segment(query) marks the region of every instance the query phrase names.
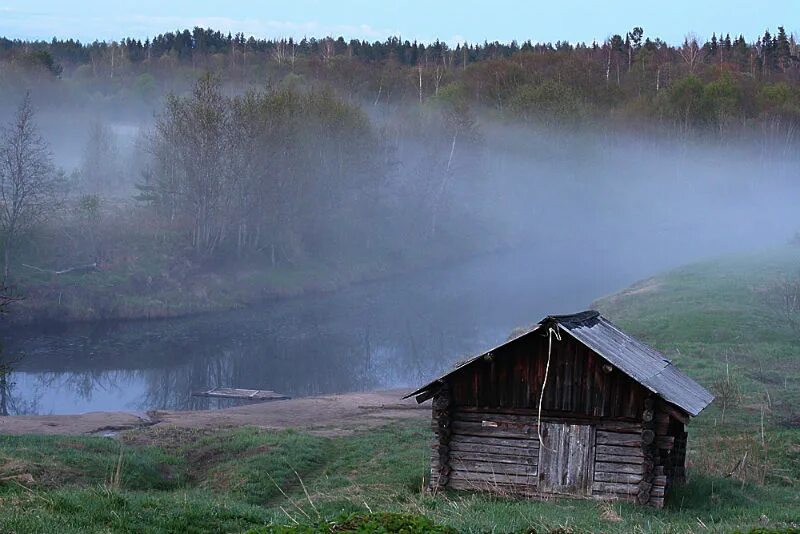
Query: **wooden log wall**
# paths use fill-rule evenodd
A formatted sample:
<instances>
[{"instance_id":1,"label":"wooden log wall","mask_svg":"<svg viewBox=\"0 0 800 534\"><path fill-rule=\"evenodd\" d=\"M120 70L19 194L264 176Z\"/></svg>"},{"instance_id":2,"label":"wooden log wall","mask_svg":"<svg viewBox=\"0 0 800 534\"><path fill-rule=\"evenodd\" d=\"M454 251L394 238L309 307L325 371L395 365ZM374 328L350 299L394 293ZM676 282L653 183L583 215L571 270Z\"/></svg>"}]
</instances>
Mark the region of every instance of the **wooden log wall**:
<instances>
[{"instance_id":1,"label":"wooden log wall","mask_svg":"<svg viewBox=\"0 0 800 534\"><path fill-rule=\"evenodd\" d=\"M453 489L490 491L501 494L534 495L538 484L539 445L535 420L532 415L504 414L487 411L464 411L457 409L452 412L452 432L450 444L450 461L451 471L448 487Z\"/></svg>"},{"instance_id":2,"label":"wooden log wall","mask_svg":"<svg viewBox=\"0 0 800 534\"><path fill-rule=\"evenodd\" d=\"M631 501L635 499L639 491L639 483L643 480L644 462L644 454L641 446L642 428L640 424L629 424L624 427L607 423L597 425L596 436L594 478L592 486L592 496L599 499L613 499Z\"/></svg>"},{"instance_id":3,"label":"wooden log wall","mask_svg":"<svg viewBox=\"0 0 800 534\"><path fill-rule=\"evenodd\" d=\"M642 416L643 426L641 438L641 446L644 458L643 471L642 479L639 483L639 489L636 500L640 504L646 504L650 503L657 506L658 497L653 494L654 481L657 476L657 467L661 465L661 461L658 447L656 430L657 424L655 406L655 400L652 396L644 400ZM663 506L663 494L660 498Z\"/></svg>"},{"instance_id":4,"label":"wooden log wall","mask_svg":"<svg viewBox=\"0 0 800 534\"><path fill-rule=\"evenodd\" d=\"M438 490L447 487L451 473L450 458L450 444L452 432L451 423L451 408L452 404L449 385L445 384L434 398L433 403L433 421L436 438L433 449L433 455L431 465L431 475L430 486L432 490Z\"/></svg>"},{"instance_id":5,"label":"wooden log wall","mask_svg":"<svg viewBox=\"0 0 800 534\"><path fill-rule=\"evenodd\" d=\"M657 508L663 508L668 489L674 482L683 480L685 475L685 452L687 436L683 426L688 422L688 416L684 413L660 399L652 397L645 400L643 416L645 430L648 434L646 440L643 432L643 449L646 460L646 471L637 500L642 504L646 503Z\"/></svg>"},{"instance_id":6,"label":"wooden log wall","mask_svg":"<svg viewBox=\"0 0 800 534\"><path fill-rule=\"evenodd\" d=\"M451 414L451 434L448 448L450 472L447 487L453 489L490 491L495 493L533 496L543 494L539 489L539 447L536 412L532 410L518 410L506 409L501 412L464 406L454 408ZM632 501L636 499L643 476L642 424L634 422L554 418L545 418L542 423L591 424L595 429L595 442L588 461L594 462L591 481L591 497L599 499L618 499ZM441 457L435 450L434 461ZM438 428L438 422L433 421L434 428Z\"/></svg>"}]
</instances>

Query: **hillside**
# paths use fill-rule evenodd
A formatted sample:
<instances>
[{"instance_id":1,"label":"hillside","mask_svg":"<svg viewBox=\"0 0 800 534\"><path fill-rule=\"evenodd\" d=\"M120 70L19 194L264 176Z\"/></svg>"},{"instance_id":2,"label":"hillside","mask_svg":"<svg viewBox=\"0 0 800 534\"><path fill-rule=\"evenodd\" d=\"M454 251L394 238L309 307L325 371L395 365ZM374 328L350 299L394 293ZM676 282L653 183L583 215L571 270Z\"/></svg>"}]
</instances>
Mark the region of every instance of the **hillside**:
<instances>
[{"instance_id":1,"label":"hillside","mask_svg":"<svg viewBox=\"0 0 800 534\"><path fill-rule=\"evenodd\" d=\"M785 426L800 426L800 337L800 247L787 247L751 254L725 257L689 265L637 283L619 293L598 300L594 306L635 336L647 341L666 354L680 367L709 388L719 390L727 379L742 392L734 416L747 424L760 424L762 406L766 421ZM721 398L700 419L705 424L721 415Z\"/></svg>"}]
</instances>

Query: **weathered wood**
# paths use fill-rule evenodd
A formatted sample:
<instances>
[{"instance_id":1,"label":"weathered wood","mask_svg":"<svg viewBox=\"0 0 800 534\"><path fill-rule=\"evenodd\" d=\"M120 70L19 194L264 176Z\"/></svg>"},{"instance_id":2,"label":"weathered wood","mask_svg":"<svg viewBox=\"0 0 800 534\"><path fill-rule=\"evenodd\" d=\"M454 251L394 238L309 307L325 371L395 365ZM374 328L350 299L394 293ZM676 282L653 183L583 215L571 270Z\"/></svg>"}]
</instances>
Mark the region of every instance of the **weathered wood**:
<instances>
[{"instance_id":1,"label":"weathered wood","mask_svg":"<svg viewBox=\"0 0 800 534\"><path fill-rule=\"evenodd\" d=\"M450 445L450 452L460 451L462 452L481 453L495 455L502 455L515 456L529 458L538 458L538 447L511 447L496 445L487 445L476 443L464 443L451 438Z\"/></svg>"},{"instance_id":2,"label":"weathered wood","mask_svg":"<svg viewBox=\"0 0 800 534\"><path fill-rule=\"evenodd\" d=\"M653 478L653 483L652 481L653 486L656 486L665 487L667 482L667 478L666 475L660 475Z\"/></svg>"},{"instance_id":3,"label":"weathered wood","mask_svg":"<svg viewBox=\"0 0 800 534\"><path fill-rule=\"evenodd\" d=\"M635 495L639 493L639 488L637 484L608 483L606 482L593 482L592 487L592 492L628 495Z\"/></svg>"},{"instance_id":4,"label":"weathered wood","mask_svg":"<svg viewBox=\"0 0 800 534\"><path fill-rule=\"evenodd\" d=\"M511 421L531 424L535 425L538 420L538 411L534 409L518 409L501 407L493 408L466 406L459 406L453 413L455 420L479 422L484 420ZM610 420L574 416L560 412L547 412L543 411L541 421L546 422L560 422L572 424L592 424L599 430L623 432L640 432L642 423L636 421Z\"/></svg>"},{"instance_id":5,"label":"weathered wood","mask_svg":"<svg viewBox=\"0 0 800 534\"><path fill-rule=\"evenodd\" d=\"M647 445L652 444L655 439L655 432L651 429L644 429L641 434L641 440L642 444Z\"/></svg>"},{"instance_id":6,"label":"weathered wood","mask_svg":"<svg viewBox=\"0 0 800 534\"><path fill-rule=\"evenodd\" d=\"M478 422L453 421L452 426L453 432L457 434L477 436L496 437L526 438L536 434L536 425L527 425L523 428L496 427L486 426Z\"/></svg>"},{"instance_id":7,"label":"weathered wood","mask_svg":"<svg viewBox=\"0 0 800 534\"><path fill-rule=\"evenodd\" d=\"M498 473L519 475L523 476L528 475L537 475L538 471L536 465L530 465L468 460L459 460L451 457L449 466L456 472L493 473Z\"/></svg>"},{"instance_id":8,"label":"weathered wood","mask_svg":"<svg viewBox=\"0 0 800 534\"><path fill-rule=\"evenodd\" d=\"M601 472L596 470L594 474L594 481L599 482L627 483L638 484L642 479L642 474L632 474L613 472Z\"/></svg>"},{"instance_id":9,"label":"weathered wood","mask_svg":"<svg viewBox=\"0 0 800 534\"><path fill-rule=\"evenodd\" d=\"M605 454L597 453L595 456L595 460L599 462L610 462L628 464L633 464L642 465L644 460L642 456L626 456L614 454Z\"/></svg>"},{"instance_id":10,"label":"weathered wood","mask_svg":"<svg viewBox=\"0 0 800 534\"><path fill-rule=\"evenodd\" d=\"M593 446L593 428L588 425L576 425L553 423L545 423L543 430L544 436L544 445L541 449L539 466L540 472L540 491L581 495L589 494L593 465L590 456Z\"/></svg>"},{"instance_id":11,"label":"weathered wood","mask_svg":"<svg viewBox=\"0 0 800 534\"><path fill-rule=\"evenodd\" d=\"M666 491L665 487L659 486L654 486L651 490L650 494L651 498L656 497L664 497L666 492Z\"/></svg>"},{"instance_id":12,"label":"weathered wood","mask_svg":"<svg viewBox=\"0 0 800 534\"><path fill-rule=\"evenodd\" d=\"M451 443L468 443L485 445L490 446L499 446L532 449L538 449L539 444L537 435L515 438L498 438L486 436L476 436L454 433L451 437Z\"/></svg>"},{"instance_id":13,"label":"weathered wood","mask_svg":"<svg viewBox=\"0 0 800 534\"><path fill-rule=\"evenodd\" d=\"M473 481L492 483L499 483L529 485L534 486L538 484L538 476L535 474L529 474L521 475L515 474L483 472L457 470L453 470L450 476L451 481L459 480L466 481Z\"/></svg>"},{"instance_id":14,"label":"weathered wood","mask_svg":"<svg viewBox=\"0 0 800 534\"><path fill-rule=\"evenodd\" d=\"M592 423L596 429L608 432L612 432L633 433L641 430L641 424L637 422L607 421L600 420Z\"/></svg>"},{"instance_id":15,"label":"weathered wood","mask_svg":"<svg viewBox=\"0 0 800 534\"><path fill-rule=\"evenodd\" d=\"M596 442L599 445L631 446L641 446L641 435L638 433L635 434L631 433L622 433L602 431L597 431Z\"/></svg>"},{"instance_id":16,"label":"weathered wood","mask_svg":"<svg viewBox=\"0 0 800 534\"><path fill-rule=\"evenodd\" d=\"M638 443L637 446L624 446L602 445L597 444L596 451L598 454L632 456L640 458L643 458L644 455Z\"/></svg>"},{"instance_id":17,"label":"weathered wood","mask_svg":"<svg viewBox=\"0 0 800 534\"><path fill-rule=\"evenodd\" d=\"M538 457L533 457L529 455L502 455L460 451L452 450L449 456L452 460L487 462L527 465L530 466L536 466L538 463Z\"/></svg>"},{"instance_id":18,"label":"weathered wood","mask_svg":"<svg viewBox=\"0 0 800 534\"><path fill-rule=\"evenodd\" d=\"M649 505L655 507L653 508L662 509L664 506L664 497L659 497L653 496L651 495L650 499L648 502Z\"/></svg>"},{"instance_id":19,"label":"weathered wood","mask_svg":"<svg viewBox=\"0 0 800 534\"><path fill-rule=\"evenodd\" d=\"M622 473L637 474L641 475L643 472L643 466L641 463L637 464L613 463L605 462L595 462L595 471L609 472Z\"/></svg>"}]
</instances>

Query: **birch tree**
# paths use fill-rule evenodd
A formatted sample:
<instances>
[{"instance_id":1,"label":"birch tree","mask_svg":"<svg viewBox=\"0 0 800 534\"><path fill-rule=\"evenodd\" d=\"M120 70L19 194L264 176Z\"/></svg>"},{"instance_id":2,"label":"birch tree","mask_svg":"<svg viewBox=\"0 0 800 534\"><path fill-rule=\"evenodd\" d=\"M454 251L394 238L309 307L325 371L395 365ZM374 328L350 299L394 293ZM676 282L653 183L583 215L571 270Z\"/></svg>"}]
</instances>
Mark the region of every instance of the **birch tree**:
<instances>
[{"instance_id":1,"label":"birch tree","mask_svg":"<svg viewBox=\"0 0 800 534\"><path fill-rule=\"evenodd\" d=\"M26 95L9 125L3 131L0 146L0 226L4 256L4 279L8 281L10 257L20 238L29 231L45 220L56 204L55 174L49 147L39 133L34 121L34 112L29 95Z\"/></svg>"}]
</instances>

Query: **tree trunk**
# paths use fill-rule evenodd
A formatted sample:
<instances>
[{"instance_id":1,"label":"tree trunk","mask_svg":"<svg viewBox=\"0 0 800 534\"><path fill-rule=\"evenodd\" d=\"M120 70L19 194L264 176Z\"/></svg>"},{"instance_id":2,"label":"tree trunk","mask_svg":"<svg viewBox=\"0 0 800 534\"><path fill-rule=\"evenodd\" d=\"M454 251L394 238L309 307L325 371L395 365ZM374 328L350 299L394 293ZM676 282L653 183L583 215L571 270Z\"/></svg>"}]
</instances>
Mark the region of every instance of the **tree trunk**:
<instances>
[{"instance_id":1,"label":"tree trunk","mask_svg":"<svg viewBox=\"0 0 800 534\"><path fill-rule=\"evenodd\" d=\"M7 369L0 367L0 416L9 416L7 405L8 386L7 375Z\"/></svg>"}]
</instances>

